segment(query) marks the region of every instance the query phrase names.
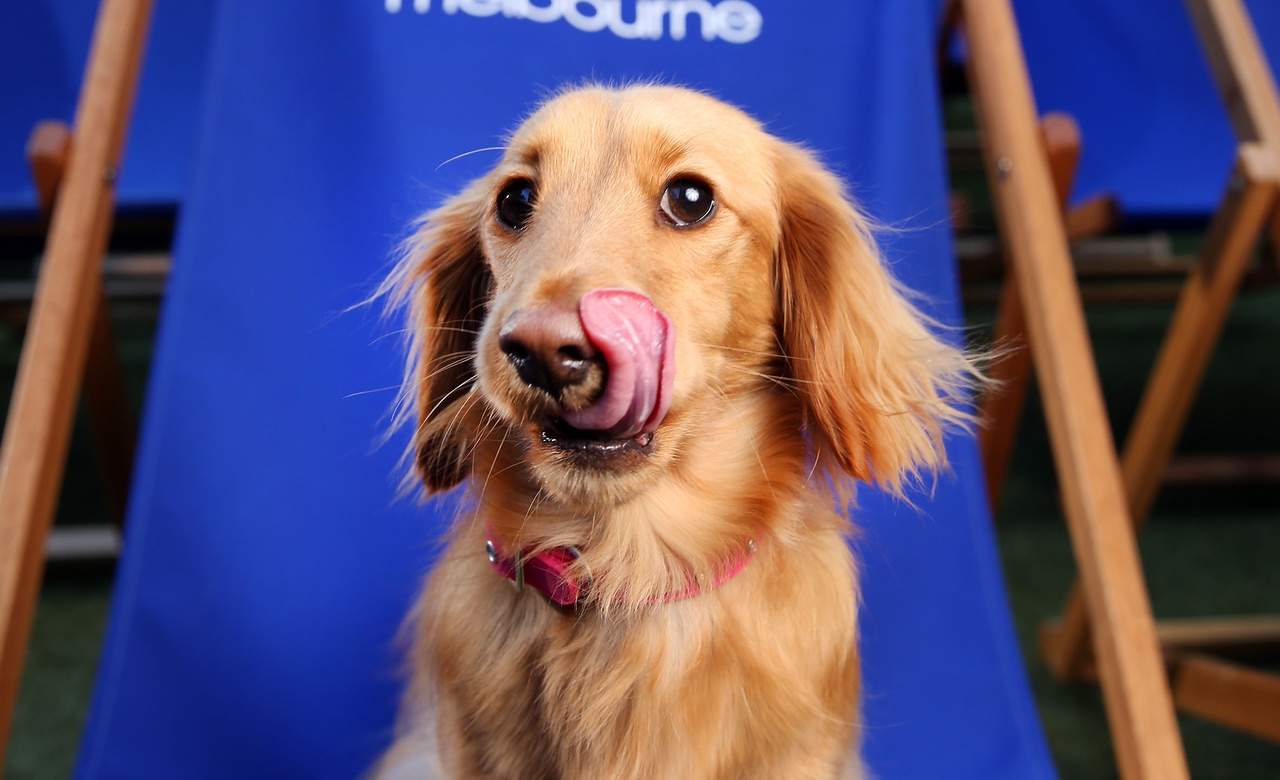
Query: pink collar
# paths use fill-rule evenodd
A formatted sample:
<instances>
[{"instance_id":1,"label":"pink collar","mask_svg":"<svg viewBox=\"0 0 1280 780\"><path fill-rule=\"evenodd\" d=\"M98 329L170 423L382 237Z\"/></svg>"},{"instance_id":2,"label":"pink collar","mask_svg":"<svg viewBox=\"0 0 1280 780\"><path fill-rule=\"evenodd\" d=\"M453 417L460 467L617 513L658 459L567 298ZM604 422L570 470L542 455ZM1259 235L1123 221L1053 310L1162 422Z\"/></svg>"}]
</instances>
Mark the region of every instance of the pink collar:
<instances>
[{"instance_id":1,"label":"pink collar","mask_svg":"<svg viewBox=\"0 0 1280 780\"><path fill-rule=\"evenodd\" d=\"M519 591L528 586L536 590L555 606L563 608L573 608L585 594L590 582L580 582L568 573L569 567L581 555L575 547L553 548L528 558L521 555L509 556L498 546L497 537L490 529L486 529L485 549L490 565L499 573L514 583ZM757 548L755 540L748 540L741 552L728 562L715 578L714 587L718 587L734 577L744 569ZM696 597L703 592L696 582L691 581L686 588L652 598L649 603L670 603Z\"/></svg>"}]
</instances>

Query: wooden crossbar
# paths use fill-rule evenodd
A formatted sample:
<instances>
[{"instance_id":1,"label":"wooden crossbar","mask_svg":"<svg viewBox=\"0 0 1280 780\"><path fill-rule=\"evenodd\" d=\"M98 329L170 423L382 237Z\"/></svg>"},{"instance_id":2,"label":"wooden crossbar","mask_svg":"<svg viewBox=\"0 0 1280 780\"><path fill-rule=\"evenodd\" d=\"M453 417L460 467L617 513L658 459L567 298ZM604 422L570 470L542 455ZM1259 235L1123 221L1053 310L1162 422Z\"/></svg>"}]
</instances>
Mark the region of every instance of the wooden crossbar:
<instances>
[{"instance_id":1,"label":"wooden crossbar","mask_svg":"<svg viewBox=\"0 0 1280 780\"><path fill-rule=\"evenodd\" d=\"M1207 655L1244 661L1273 659L1280 655L1280 615L1251 615L1172 619L1157 621L1157 634L1166 660L1171 662L1189 655ZM1042 646L1052 646L1058 642L1063 629L1061 621L1048 621L1041 626L1039 639ZM1080 679L1097 680L1097 674L1091 653L1081 665Z\"/></svg>"},{"instance_id":2,"label":"wooden crossbar","mask_svg":"<svg viewBox=\"0 0 1280 780\"><path fill-rule=\"evenodd\" d=\"M1175 694L1179 709L1270 741L1280 743L1280 676L1266 673L1207 657L1190 657L1180 662L1174 670Z\"/></svg>"},{"instance_id":3,"label":"wooden crossbar","mask_svg":"<svg viewBox=\"0 0 1280 780\"><path fill-rule=\"evenodd\" d=\"M1160 621L1157 629L1174 687L1175 704L1182 711L1267 740L1280 742L1280 676L1229 662L1223 659L1243 660L1274 659L1280 647L1280 616L1261 616L1206 618ZM1041 643L1056 642L1062 629L1060 622L1045 624L1041 632ZM1079 679L1097 681L1097 669L1090 655L1080 666Z\"/></svg>"}]
</instances>

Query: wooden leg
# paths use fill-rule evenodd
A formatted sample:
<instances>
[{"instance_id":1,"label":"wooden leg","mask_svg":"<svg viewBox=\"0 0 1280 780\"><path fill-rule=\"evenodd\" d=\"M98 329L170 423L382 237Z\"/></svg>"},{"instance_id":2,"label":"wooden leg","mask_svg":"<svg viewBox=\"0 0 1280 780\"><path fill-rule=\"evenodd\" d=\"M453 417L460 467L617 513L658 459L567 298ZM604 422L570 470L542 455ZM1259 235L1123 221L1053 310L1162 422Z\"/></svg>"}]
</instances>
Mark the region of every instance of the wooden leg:
<instances>
[{"instance_id":1,"label":"wooden leg","mask_svg":"<svg viewBox=\"0 0 1280 780\"><path fill-rule=\"evenodd\" d=\"M1179 709L1198 716L1270 741L1280 743L1280 676L1263 672L1205 657L1185 658L1177 664L1174 671L1175 700Z\"/></svg>"},{"instance_id":2,"label":"wooden leg","mask_svg":"<svg viewBox=\"0 0 1280 780\"><path fill-rule=\"evenodd\" d=\"M1004 483L1012 456L1030 382L1031 356L1026 344L1025 321L1022 303L1013 271L1009 270L1002 285L994 339L997 349L1003 352L992 365L989 374L996 385L984 396L980 413L980 441L989 502L993 518L1000 503Z\"/></svg>"},{"instance_id":3,"label":"wooden leg","mask_svg":"<svg viewBox=\"0 0 1280 780\"><path fill-rule=\"evenodd\" d=\"M1004 482L1012 455L1030 381L1031 359L1026 345L1025 320L1017 284L1009 267L1002 285L994 339L997 349L1004 352L989 370L996 387L983 399L981 412L981 444L989 503L994 516L999 505ZM1077 172L1081 148L1080 133L1074 118L1062 113L1049 113L1040 122L1041 137L1058 202L1064 210Z\"/></svg>"},{"instance_id":4,"label":"wooden leg","mask_svg":"<svg viewBox=\"0 0 1280 780\"><path fill-rule=\"evenodd\" d=\"M1099 195L1090 198L1067 212L1065 221L1068 238L1073 241L1100 235L1109 231L1119 220L1119 208L1112 195Z\"/></svg>"},{"instance_id":5,"label":"wooden leg","mask_svg":"<svg viewBox=\"0 0 1280 780\"><path fill-rule=\"evenodd\" d=\"M1061 112L1050 112L1041 119L1039 124L1041 139L1049 167L1050 174L1058 206L1065 212L1075 180L1078 169L1082 146L1080 129L1072 116Z\"/></svg>"},{"instance_id":6,"label":"wooden leg","mask_svg":"<svg viewBox=\"0 0 1280 780\"><path fill-rule=\"evenodd\" d=\"M0 767L8 737L43 566L44 549L62 475L73 415L102 284L101 263L113 207L114 180L134 95L151 5L149 0L103 0L76 117L76 137L54 215L0 450Z\"/></svg>"},{"instance_id":7,"label":"wooden leg","mask_svg":"<svg viewBox=\"0 0 1280 780\"><path fill-rule=\"evenodd\" d=\"M85 407L112 515L118 527L123 527L131 482L137 431L137 424L131 401L128 396L113 330L107 297L100 291L96 308L86 366L83 393Z\"/></svg>"},{"instance_id":8,"label":"wooden leg","mask_svg":"<svg viewBox=\"0 0 1280 780\"><path fill-rule=\"evenodd\" d=\"M1010 0L964 0L964 23L970 46L970 77L986 142L988 170L1002 232L1024 304L1029 340L1053 445L1065 512L1091 615L1095 618L1094 643L1119 770L1127 779L1183 780L1188 774L1125 499L1056 194L1038 139L1036 113Z\"/></svg>"},{"instance_id":9,"label":"wooden leg","mask_svg":"<svg viewBox=\"0 0 1280 780\"><path fill-rule=\"evenodd\" d=\"M105 295L100 295L95 316L84 385L85 403L111 512L117 526L123 526L130 483L137 426L125 386L110 319L109 304ZM64 122L44 121L37 125L29 138L27 149L28 164L35 182L42 211L47 215L52 213L59 187L65 174L73 138L71 130Z\"/></svg>"},{"instance_id":10,"label":"wooden leg","mask_svg":"<svg viewBox=\"0 0 1280 780\"><path fill-rule=\"evenodd\" d=\"M1278 211L1271 221L1270 226L1269 235L1272 248L1276 258L1277 266L1280 267L1280 211Z\"/></svg>"},{"instance_id":11,"label":"wooden leg","mask_svg":"<svg viewBox=\"0 0 1280 780\"><path fill-rule=\"evenodd\" d=\"M1248 171L1249 163L1242 162L1233 178L1233 184L1208 233L1199 264L1188 277L1128 437L1122 462L1134 522L1142 523L1149 512L1204 373L1258 240L1275 205L1276 181L1264 179L1261 171Z\"/></svg>"},{"instance_id":12,"label":"wooden leg","mask_svg":"<svg viewBox=\"0 0 1280 780\"><path fill-rule=\"evenodd\" d=\"M1260 234L1275 205L1276 186L1268 157L1253 145L1246 145L1229 191L1211 226L1199 263L1186 282L1155 367L1147 385L1125 447L1122 466L1130 519L1138 528L1148 514L1230 306ZM1077 677L1088 652L1089 615L1078 585L1068 598L1057 645L1047 648L1046 662L1059 678Z\"/></svg>"},{"instance_id":13,"label":"wooden leg","mask_svg":"<svg viewBox=\"0 0 1280 780\"><path fill-rule=\"evenodd\" d=\"M1243 143L1260 142L1276 150L1280 142L1280 96L1266 56L1243 0L1184 0L1189 12L1212 72L1225 103L1237 137Z\"/></svg>"},{"instance_id":14,"label":"wooden leg","mask_svg":"<svg viewBox=\"0 0 1280 780\"><path fill-rule=\"evenodd\" d=\"M36 189L41 211L47 216L51 214L57 191L65 172L71 149L72 139L71 129L64 121L46 120L37 124L28 138L26 157Z\"/></svg>"},{"instance_id":15,"label":"wooden leg","mask_svg":"<svg viewBox=\"0 0 1280 780\"><path fill-rule=\"evenodd\" d=\"M941 20L936 46L936 64L940 71L945 66L949 59L950 44L959 22L961 5L960 0L944 0L940 16Z\"/></svg>"}]
</instances>

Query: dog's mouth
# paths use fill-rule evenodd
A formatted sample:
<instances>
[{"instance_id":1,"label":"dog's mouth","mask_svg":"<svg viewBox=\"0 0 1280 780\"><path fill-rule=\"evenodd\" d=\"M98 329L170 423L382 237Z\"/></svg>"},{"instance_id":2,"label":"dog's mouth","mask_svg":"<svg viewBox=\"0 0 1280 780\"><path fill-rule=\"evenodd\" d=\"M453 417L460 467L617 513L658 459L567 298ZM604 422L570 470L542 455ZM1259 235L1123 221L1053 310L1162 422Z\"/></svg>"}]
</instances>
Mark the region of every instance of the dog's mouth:
<instances>
[{"instance_id":1,"label":"dog's mouth","mask_svg":"<svg viewBox=\"0 0 1280 780\"><path fill-rule=\"evenodd\" d=\"M643 432L629 436L617 436L608 431L586 430L573 427L560 418L552 418L543 424L538 432L538 438L543 445L563 453L587 465L609 465L620 459L646 456L653 452L655 432Z\"/></svg>"}]
</instances>

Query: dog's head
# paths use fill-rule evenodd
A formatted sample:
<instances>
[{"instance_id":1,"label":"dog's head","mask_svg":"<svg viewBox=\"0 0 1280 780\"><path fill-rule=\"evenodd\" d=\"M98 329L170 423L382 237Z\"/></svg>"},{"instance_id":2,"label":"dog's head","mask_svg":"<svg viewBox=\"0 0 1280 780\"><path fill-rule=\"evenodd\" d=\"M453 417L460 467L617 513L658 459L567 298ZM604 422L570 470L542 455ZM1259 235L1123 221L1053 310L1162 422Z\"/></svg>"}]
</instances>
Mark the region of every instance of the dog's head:
<instances>
[{"instance_id":1,"label":"dog's head","mask_svg":"<svg viewBox=\"0 0 1280 780\"><path fill-rule=\"evenodd\" d=\"M954 403L971 370L963 354L934 336L885 270L863 219L833 177L808 152L771 136L746 114L704 95L668 86L572 90L549 101L514 133L498 166L426 218L394 283L412 305L416 340L408 377L418 416L414 444L420 475L430 491L450 488L472 472L476 439L496 432L519 448L529 478L554 498L579 501L617 501L636 494L673 466L710 421L730 412L730 400L746 394L785 395L809 434L810 455L834 471L897 489L909 474L943 465L942 428L963 417ZM800 423L778 433L806 449Z\"/></svg>"}]
</instances>

